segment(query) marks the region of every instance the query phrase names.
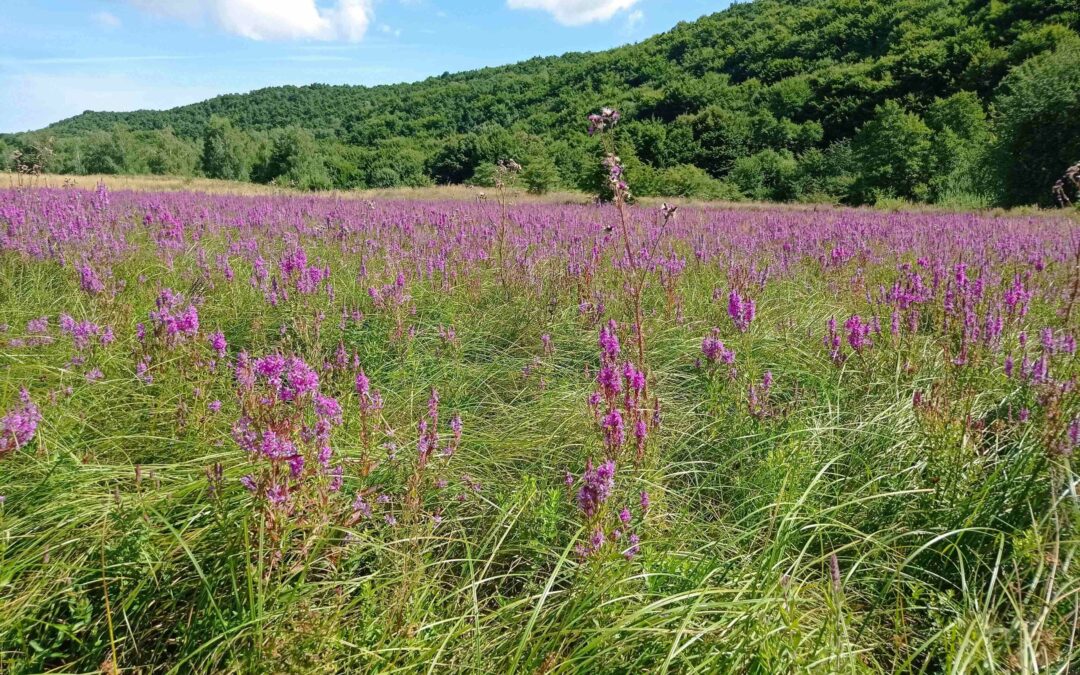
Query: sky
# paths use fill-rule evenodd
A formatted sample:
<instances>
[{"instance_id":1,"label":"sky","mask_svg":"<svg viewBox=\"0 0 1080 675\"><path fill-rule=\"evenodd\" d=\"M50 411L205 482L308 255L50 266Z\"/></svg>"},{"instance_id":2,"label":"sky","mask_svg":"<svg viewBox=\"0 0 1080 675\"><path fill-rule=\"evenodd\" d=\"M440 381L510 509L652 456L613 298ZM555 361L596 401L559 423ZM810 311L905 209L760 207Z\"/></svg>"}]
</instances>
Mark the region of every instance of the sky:
<instances>
[{"instance_id":1,"label":"sky","mask_svg":"<svg viewBox=\"0 0 1080 675\"><path fill-rule=\"evenodd\" d=\"M120 111L169 108L228 93L239 93L270 86L319 83L371 85L414 81L438 74L511 63L536 56L599 50L637 41L728 6L730 0L3 0L4 15L0 22L0 133L32 130L88 110Z\"/></svg>"}]
</instances>

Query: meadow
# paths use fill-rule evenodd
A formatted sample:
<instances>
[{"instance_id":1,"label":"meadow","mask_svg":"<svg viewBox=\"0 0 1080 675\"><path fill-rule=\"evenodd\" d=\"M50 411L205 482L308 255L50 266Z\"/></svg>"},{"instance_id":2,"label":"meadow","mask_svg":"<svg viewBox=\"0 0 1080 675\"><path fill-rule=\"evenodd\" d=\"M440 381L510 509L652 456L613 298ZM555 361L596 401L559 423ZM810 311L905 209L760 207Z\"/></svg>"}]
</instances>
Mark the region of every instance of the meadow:
<instances>
[{"instance_id":1,"label":"meadow","mask_svg":"<svg viewBox=\"0 0 1080 675\"><path fill-rule=\"evenodd\" d=\"M1080 229L1074 220L1048 215L654 205L514 203L505 196L449 201L68 188L0 188L0 673L379 672L572 673L683 672L1067 672L1077 653L1077 479L1070 462L1080 437L1075 330L1080 292Z\"/></svg>"}]
</instances>

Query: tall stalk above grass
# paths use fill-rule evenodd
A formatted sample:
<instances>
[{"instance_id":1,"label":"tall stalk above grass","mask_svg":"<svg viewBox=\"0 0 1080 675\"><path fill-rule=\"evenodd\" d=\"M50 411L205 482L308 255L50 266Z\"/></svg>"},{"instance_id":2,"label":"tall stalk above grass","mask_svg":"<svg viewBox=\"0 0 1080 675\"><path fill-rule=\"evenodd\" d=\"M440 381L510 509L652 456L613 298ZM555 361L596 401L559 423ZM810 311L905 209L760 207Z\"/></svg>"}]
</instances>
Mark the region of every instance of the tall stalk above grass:
<instances>
[{"instance_id":1,"label":"tall stalk above grass","mask_svg":"<svg viewBox=\"0 0 1080 675\"><path fill-rule=\"evenodd\" d=\"M603 163L608 172L608 184L612 193L612 199L618 214L620 232L629 267L628 282L634 310L634 334L638 369L646 375L646 386L643 397L648 399L648 381L650 373L646 359L646 343L643 306L643 296L647 280L648 268L639 260L631 237L629 203L632 195L621 160L617 153L615 130L622 116L616 109L606 107L598 114L589 115L589 135L599 135L605 152ZM662 220L647 255L651 257L658 247L663 233L668 223L676 214L678 208L665 204L660 211Z\"/></svg>"}]
</instances>

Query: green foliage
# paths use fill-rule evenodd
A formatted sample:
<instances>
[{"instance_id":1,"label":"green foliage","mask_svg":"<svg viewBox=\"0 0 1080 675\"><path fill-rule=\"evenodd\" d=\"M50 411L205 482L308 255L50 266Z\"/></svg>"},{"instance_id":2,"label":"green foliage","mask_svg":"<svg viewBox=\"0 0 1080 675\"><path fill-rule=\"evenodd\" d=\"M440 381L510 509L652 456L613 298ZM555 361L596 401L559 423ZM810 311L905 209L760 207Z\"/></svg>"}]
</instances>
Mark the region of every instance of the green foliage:
<instances>
[{"instance_id":1,"label":"green foliage","mask_svg":"<svg viewBox=\"0 0 1080 675\"><path fill-rule=\"evenodd\" d=\"M121 174L126 172L133 159L128 157L132 154L131 146L132 142L131 134L121 127L117 127L111 131L101 131L93 132L85 141L83 155L83 166L86 172L92 174Z\"/></svg>"},{"instance_id":2,"label":"green foliage","mask_svg":"<svg viewBox=\"0 0 1080 675\"><path fill-rule=\"evenodd\" d=\"M366 182L371 187L391 187L396 186L419 187L430 185L432 181L425 172L425 154L402 139L381 142L377 148L367 153L367 161L370 167Z\"/></svg>"},{"instance_id":3,"label":"green foliage","mask_svg":"<svg viewBox=\"0 0 1080 675\"><path fill-rule=\"evenodd\" d=\"M469 179L468 184L481 187L491 188L496 186L497 178L497 165L491 163L485 162L476 167L471 178Z\"/></svg>"},{"instance_id":4,"label":"green foliage","mask_svg":"<svg viewBox=\"0 0 1080 675\"><path fill-rule=\"evenodd\" d=\"M999 145L998 165L1002 181L1004 202L1009 205L1051 203L1052 196L1048 188L1065 169L1080 159L1080 39L1074 35L1058 44L1054 50L1033 57L1014 70L1002 83L996 104Z\"/></svg>"},{"instance_id":5,"label":"green foliage","mask_svg":"<svg viewBox=\"0 0 1080 675\"><path fill-rule=\"evenodd\" d=\"M557 167L553 161L547 154L541 153L530 158L524 166L521 176L522 183L529 193L538 195L547 193L559 187L559 177Z\"/></svg>"},{"instance_id":6,"label":"green foliage","mask_svg":"<svg viewBox=\"0 0 1080 675\"><path fill-rule=\"evenodd\" d=\"M641 43L599 53L533 59L512 65L441 76L410 84L374 87L319 85L269 88L158 112L85 113L49 127L57 151L49 170L85 174L91 166L106 171L190 175L192 143L202 149L197 168L210 177L284 182L310 189L485 182L483 166L514 158L528 170L529 158L544 153L552 162L532 172L538 191L557 185L593 191L605 190L594 141L585 135L585 116L608 104L622 109L621 137L639 163L632 187L637 195L658 194L687 177L660 180L665 171L691 164L719 181L778 199L872 202L887 194L910 200L942 201L951 193L979 194L981 200L1011 203L1046 201L1054 178L1075 159L1075 45L1080 15L1073 0L1019 0L974 3L956 0L754 0L679 26ZM889 143L917 137L920 155L897 163L896 146L885 147L891 169L870 148L873 132ZM925 153L925 134L911 118L895 117L896 128L884 129L878 116L887 100L926 120L934 152ZM820 168L833 147L854 150L825 174L813 175L809 166ZM979 147L995 138L1001 141L996 157ZM999 113L988 121L979 117L995 100ZM299 142L313 156L302 159L293 152ZM293 149L274 147L284 133ZM129 136L105 137L119 125ZM1041 138L1033 131L1047 125L1050 132Z\"/></svg>"},{"instance_id":7,"label":"green foliage","mask_svg":"<svg viewBox=\"0 0 1080 675\"><path fill-rule=\"evenodd\" d=\"M799 157L796 175L792 178L793 190L796 199L808 202L838 203L850 194L856 178L856 161L850 142L840 141L823 150L812 148Z\"/></svg>"},{"instance_id":8,"label":"green foliage","mask_svg":"<svg viewBox=\"0 0 1080 675\"><path fill-rule=\"evenodd\" d=\"M215 117L210 119L203 137L203 148L201 160L201 167L206 177L233 180L246 180L249 172L245 140L242 134L234 128L229 118Z\"/></svg>"},{"instance_id":9,"label":"green foliage","mask_svg":"<svg viewBox=\"0 0 1080 675\"><path fill-rule=\"evenodd\" d=\"M258 182L279 184L306 190L324 190L333 187L333 181L322 156L318 153L313 135L306 130L296 127L290 127L272 134L268 156L252 169L252 179Z\"/></svg>"},{"instance_id":10,"label":"green foliage","mask_svg":"<svg viewBox=\"0 0 1080 675\"><path fill-rule=\"evenodd\" d=\"M195 143L176 136L172 129L168 128L163 130L147 132L146 142L141 145L144 155L143 161L149 173L156 175L195 176L200 161L199 150Z\"/></svg>"},{"instance_id":11,"label":"green foliage","mask_svg":"<svg viewBox=\"0 0 1080 675\"><path fill-rule=\"evenodd\" d=\"M932 131L918 115L907 111L896 101L888 101L876 109L874 118L859 131L853 140L853 148L860 173L853 189L859 201L872 203L880 199L894 197L916 201L926 199L929 193L930 162Z\"/></svg>"},{"instance_id":12,"label":"green foliage","mask_svg":"<svg viewBox=\"0 0 1080 675\"><path fill-rule=\"evenodd\" d=\"M654 193L660 196L690 198L706 200L742 201L744 197L737 187L729 182L717 180L698 167L684 164L660 170L656 173Z\"/></svg>"},{"instance_id":13,"label":"green foliage","mask_svg":"<svg viewBox=\"0 0 1080 675\"><path fill-rule=\"evenodd\" d=\"M795 197L794 181L798 168L798 163L789 151L777 151L768 149L751 156L738 159L732 172L732 180L742 193L752 200L761 201L786 201Z\"/></svg>"},{"instance_id":14,"label":"green foliage","mask_svg":"<svg viewBox=\"0 0 1080 675\"><path fill-rule=\"evenodd\" d=\"M992 138L986 114L977 96L969 92L961 92L951 97L935 101L927 112L926 120L933 133L930 157L930 192L934 202L967 208L988 206L992 200L990 192L993 181L990 166L992 159L990 152Z\"/></svg>"}]
</instances>

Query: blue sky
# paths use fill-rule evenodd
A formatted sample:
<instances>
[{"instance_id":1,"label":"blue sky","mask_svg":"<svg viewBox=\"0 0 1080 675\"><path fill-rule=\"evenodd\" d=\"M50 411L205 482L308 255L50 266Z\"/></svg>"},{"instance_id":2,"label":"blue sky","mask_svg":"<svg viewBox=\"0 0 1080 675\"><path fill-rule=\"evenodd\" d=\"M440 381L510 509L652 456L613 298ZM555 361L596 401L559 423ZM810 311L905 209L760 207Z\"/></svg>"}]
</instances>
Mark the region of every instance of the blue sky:
<instances>
[{"instance_id":1,"label":"blue sky","mask_svg":"<svg viewBox=\"0 0 1080 675\"><path fill-rule=\"evenodd\" d=\"M0 133L34 129L87 110L124 110L171 107L219 95L284 84L378 84L417 80L431 75L509 63L535 56L597 50L636 41L728 6L728 0L3 0L5 14L0 22Z\"/></svg>"}]
</instances>

